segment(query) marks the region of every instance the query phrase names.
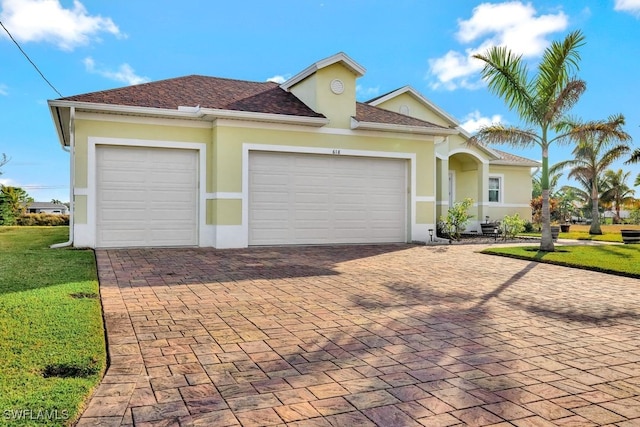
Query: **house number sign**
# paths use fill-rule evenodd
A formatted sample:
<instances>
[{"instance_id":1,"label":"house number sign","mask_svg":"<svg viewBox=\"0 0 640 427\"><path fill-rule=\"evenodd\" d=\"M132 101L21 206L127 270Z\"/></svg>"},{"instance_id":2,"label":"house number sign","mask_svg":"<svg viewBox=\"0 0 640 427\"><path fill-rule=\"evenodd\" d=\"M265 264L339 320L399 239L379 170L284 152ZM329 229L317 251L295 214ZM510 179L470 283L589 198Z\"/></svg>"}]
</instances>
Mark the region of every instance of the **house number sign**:
<instances>
[{"instance_id":1,"label":"house number sign","mask_svg":"<svg viewBox=\"0 0 640 427\"><path fill-rule=\"evenodd\" d=\"M335 149L331 152L335 155L339 155L341 154L341 150L339 149Z\"/></svg>"}]
</instances>

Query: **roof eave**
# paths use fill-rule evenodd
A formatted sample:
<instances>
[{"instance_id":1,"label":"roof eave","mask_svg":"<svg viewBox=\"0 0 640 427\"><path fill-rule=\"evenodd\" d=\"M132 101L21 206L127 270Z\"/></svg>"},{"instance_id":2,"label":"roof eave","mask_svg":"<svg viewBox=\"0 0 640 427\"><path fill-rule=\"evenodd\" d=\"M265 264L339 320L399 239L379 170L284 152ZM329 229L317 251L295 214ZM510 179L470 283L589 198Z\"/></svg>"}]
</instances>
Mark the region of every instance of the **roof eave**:
<instances>
[{"instance_id":1,"label":"roof eave","mask_svg":"<svg viewBox=\"0 0 640 427\"><path fill-rule=\"evenodd\" d=\"M417 126L394 124L358 121L357 119L353 118L351 120L351 129L380 131L385 132L393 132L417 134L437 136L446 136L458 134L458 130L443 128L436 128L421 126Z\"/></svg>"},{"instance_id":2,"label":"roof eave","mask_svg":"<svg viewBox=\"0 0 640 427\"><path fill-rule=\"evenodd\" d=\"M69 146L68 142L65 137L64 129L64 125L62 121L62 118L60 114L60 109L65 107L51 105L53 101L48 101L49 109L51 116L52 120L54 124L60 145L64 148L64 147Z\"/></svg>"},{"instance_id":3,"label":"roof eave","mask_svg":"<svg viewBox=\"0 0 640 427\"><path fill-rule=\"evenodd\" d=\"M178 118L196 120L214 120L219 118L288 124L293 124L318 127L324 126L329 123L328 119L321 117L300 116L280 114L253 112L220 109L202 108L188 108L180 106L176 109L130 106L61 100L50 101L50 107L73 107L87 111L113 113L159 117Z\"/></svg>"},{"instance_id":4,"label":"roof eave","mask_svg":"<svg viewBox=\"0 0 640 427\"><path fill-rule=\"evenodd\" d=\"M510 166L535 167L540 167L541 163L533 161L529 161L517 162L499 159L497 160L491 160L490 163L492 165Z\"/></svg>"},{"instance_id":5,"label":"roof eave","mask_svg":"<svg viewBox=\"0 0 640 427\"><path fill-rule=\"evenodd\" d=\"M298 125L317 127L325 126L330 121L325 117L316 117L266 113L239 111L235 110L209 109L204 108L199 111L206 118L219 119L217 118L236 120L241 120Z\"/></svg>"}]
</instances>

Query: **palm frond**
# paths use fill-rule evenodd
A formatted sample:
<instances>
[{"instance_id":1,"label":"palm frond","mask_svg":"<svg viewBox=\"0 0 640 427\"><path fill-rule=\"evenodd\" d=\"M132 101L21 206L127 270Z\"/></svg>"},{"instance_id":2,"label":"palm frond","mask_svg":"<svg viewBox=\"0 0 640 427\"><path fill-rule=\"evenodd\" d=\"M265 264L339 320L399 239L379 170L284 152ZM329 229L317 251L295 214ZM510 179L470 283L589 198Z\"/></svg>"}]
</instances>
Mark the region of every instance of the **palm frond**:
<instances>
[{"instance_id":1,"label":"palm frond","mask_svg":"<svg viewBox=\"0 0 640 427\"><path fill-rule=\"evenodd\" d=\"M545 103L550 104L549 100L555 99L559 94L564 86L570 81L572 75L578 71L580 57L578 49L584 45L585 38L581 31L574 31L567 35L563 41L554 41L545 51L538 67L538 72L535 84L537 94L539 98L544 100Z\"/></svg>"},{"instance_id":2,"label":"palm frond","mask_svg":"<svg viewBox=\"0 0 640 427\"><path fill-rule=\"evenodd\" d=\"M575 123L567 132L557 136L554 140L560 143L588 141L591 144L598 142L605 146L610 145L613 141L624 142L630 141L632 138L622 127L625 123L624 115L618 114L610 116L607 120L596 120L580 123Z\"/></svg>"},{"instance_id":3,"label":"palm frond","mask_svg":"<svg viewBox=\"0 0 640 427\"><path fill-rule=\"evenodd\" d=\"M540 144L540 137L532 130L526 130L513 126L505 126L501 124L493 124L495 125L486 126L482 128L471 138L466 143L471 146L494 145L508 145L513 147L528 148L535 144Z\"/></svg>"},{"instance_id":4,"label":"palm frond","mask_svg":"<svg viewBox=\"0 0 640 427\"><path fill-rule=\"evenodd\" d=\"M640 163L640 148L636 148L631 155L631 157L625 163L625 164ZM640 184L636 184L636 185L640 185Z\"/></svg>"},{"instance_id":5,"label":"palm frond","mask_svg":"<svg viewBox=\"0 0 640 427\"><path fill-rule=\"evenodd\" d=\"M485 64L481 73L482 78L487 82L489 90L504 100L510 110L516 110L523 118L527 119L532 117L535 105L534 100L531 96L530 84L528 82L528 69L526 63L522 60L522 56L516 54L503 46L491 47L485 54L477 54L473 57L484 62Z\"/></svg>"},{"instance_id":6,"label":"palm frond","mask_svg":"<svg viewBox=\"0 0 640 427\"><path fill-rule=\"evenodd\" d=\"M545 106L544 120L552 123L560 120L564 114L572 108L577 102L586 89L586 81L575 79L570 81L562 88L557 96L550 99L550 104Z\"/></svg>"}]
</instances>

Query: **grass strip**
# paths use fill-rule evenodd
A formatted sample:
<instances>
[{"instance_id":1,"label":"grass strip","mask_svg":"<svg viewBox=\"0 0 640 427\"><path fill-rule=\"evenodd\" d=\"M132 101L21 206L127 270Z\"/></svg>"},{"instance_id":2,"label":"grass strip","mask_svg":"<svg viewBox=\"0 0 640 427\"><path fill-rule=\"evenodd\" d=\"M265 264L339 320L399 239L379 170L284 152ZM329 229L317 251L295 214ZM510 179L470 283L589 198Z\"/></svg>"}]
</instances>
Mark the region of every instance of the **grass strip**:
<instances>
[{"instance_id":1,"label":"grass strip","mask_svg":"<svg viewBox=\"0 0 640 427\"><path fill-rule=\"evenodd\" d=\"M520 259L547 263L590 270L636 278L640 278L640 245L613 245L603 244L601 245L578 245L564 246L556 245L556 252L540 252L538 246L521 246L489 248L480 252L487 254L505 256Z\"/></svg>"},{"instance_id":2,"label":"grass strip","mask_svg":"<svg viewBox=\"0 0 640 427\"><path fill-rule=\"evenodd\" d=\"M49 249L49 245L67 240L68 227L0 227L0 361L0 425L23 426L51 426L70 425L77 419L88 397L101 379L106 363L104 335L94 253L90 250L62 249Z\"/></svg>"}]
</instances>

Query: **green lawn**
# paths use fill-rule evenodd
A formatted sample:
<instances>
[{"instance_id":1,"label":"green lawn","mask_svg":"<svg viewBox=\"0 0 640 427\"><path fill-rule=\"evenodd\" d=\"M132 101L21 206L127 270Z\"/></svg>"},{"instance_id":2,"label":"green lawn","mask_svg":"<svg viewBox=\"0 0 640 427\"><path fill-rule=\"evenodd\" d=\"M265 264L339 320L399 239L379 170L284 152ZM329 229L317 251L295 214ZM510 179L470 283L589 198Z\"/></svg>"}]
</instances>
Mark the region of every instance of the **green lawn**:
<instances>
[{"instance_id":1,"label":"green lawn","mask_svg":"<svg viewBox=\"0 0 640 427\"><path fill-rule=\"evenodd\" d=\"M99 382L106 366L106 354L94 254L91 250L49 249L49 244L67 241L68 227L0 227L0 425L22 426L41 425L70 425L79 415L87 398Z\"/></svg>"},{"instance_id":2,"label":"green lawn","mask_svg":"<svg viewBox=\"0 0 640 427\"><path fill-rule=\"evenodd\" d=\"M632 277L640 278L640 245L610 245L605 244L590 246L566 246L556 245L556 252L539 252L537 246L520 247L504 247L485 249L482 253L505 256L522 259L549 263L592 270Z\"/></svg>"},{"instance_id":3,"label":"green lawn","mask_svg":"<svg viewBox=\"0 0 640 427\"><path fill-rule=\"evenodd\" d=\"M589 235L589 225L571 224L569 232L559 234L559 239L586 240L616 242L622 242L622 239L620 231L622 229L640 229L640 225L601 225L602 235ZM541 233L528 233L527 235L539 237Z\"/></svg>"}]
</instances>

